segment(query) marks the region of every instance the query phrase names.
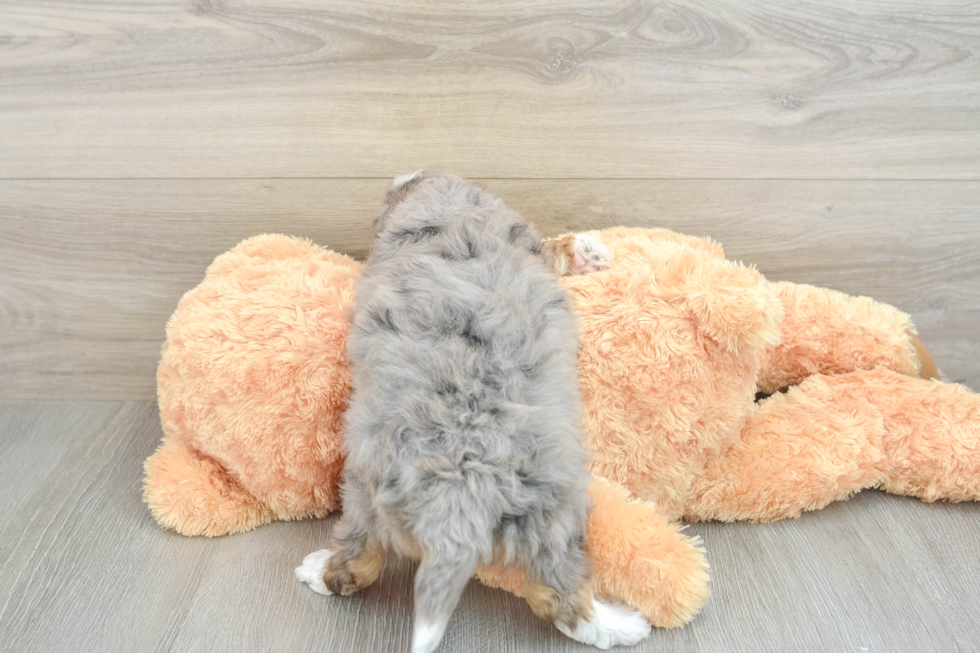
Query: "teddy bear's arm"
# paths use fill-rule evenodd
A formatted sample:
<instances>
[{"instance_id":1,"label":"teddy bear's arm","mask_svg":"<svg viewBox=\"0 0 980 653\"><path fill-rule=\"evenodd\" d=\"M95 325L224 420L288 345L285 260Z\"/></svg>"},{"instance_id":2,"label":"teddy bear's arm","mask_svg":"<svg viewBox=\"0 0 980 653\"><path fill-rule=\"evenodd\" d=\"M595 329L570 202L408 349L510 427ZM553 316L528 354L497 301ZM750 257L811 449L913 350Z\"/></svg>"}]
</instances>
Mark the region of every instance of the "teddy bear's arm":
<instances>
[{"instance_id":1,"label":"teddy bear's arm","mask_svg":"<svg viewBox=\"0 0 980 653\"><path fill-rule=\"evenodd\" d=\"M701 258L696 265L691 266L677 288L687 301L704 334L730 351L737 353L755 352L779 342L783 306L761 274L754 268L723 259ZM682 262L681 256L674 257Z\"/></svg>"},{"instance_id":2,"label":"teddy bear's arm","mask_svg":"<svg viewBox=\"0 0 980 653\"><path fill-rule=\"evenodd\" d=\"M891 306L863 297L850 296L837 291L806 285L782 282L771 284L784 307L780 344L763 350L758 385L760 390L769 393L797 384L813 374L838 374L884 367L905 375L938 378L939 374L928 352L916 336L916 331L908 315Z\"/></svg>"},{"instance_id":3,"label":"teddy bear's arm","mask_svg":"<svg viewBox=\"0 0 980 653\"><path fill-rule=\"evenodd\" d=\"M616 599L639 609L653 626L668 628L681 626L693 619L708 596L708 567L700 540L682 535L679 526L670 522L650 503L632 498L626 489L611 481L596 478L590 489L593 505L587 528L587 548L594 564L593 591L598 596ZM478 569L477 577L487 585L502 588L519 596L523 595L525 576L521 570L496 566L485 566Z\"/></svg>"}]
</instances>

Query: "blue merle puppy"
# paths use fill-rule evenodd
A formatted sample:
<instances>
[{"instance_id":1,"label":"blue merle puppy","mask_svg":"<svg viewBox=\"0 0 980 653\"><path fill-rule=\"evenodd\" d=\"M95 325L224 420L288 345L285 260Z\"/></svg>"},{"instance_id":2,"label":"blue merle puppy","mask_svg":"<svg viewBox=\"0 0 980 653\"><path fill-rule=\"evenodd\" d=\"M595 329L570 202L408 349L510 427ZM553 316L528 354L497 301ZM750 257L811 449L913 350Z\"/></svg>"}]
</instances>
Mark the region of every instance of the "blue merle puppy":
<instances>
[{"instance_id":1,"label":"blue merle puppy","mask_svg":"<svg viewBox=\"0 0 980 653\"><path fill-rule=\"evenodd\" d=\"M421 560L416 576L413 653L429 653L437 648L462 592L477 565L499 563L527 569L526 599L533 611L574 639L604 648L641 641L651 628L639 613L594 600L591 591L591 564L584 550L590 476L584 447L577 370L577 326L570 297L558 283L556 273L581 273L609 266L609 251L592 237L573 236L544 243L534 228L489 193L448 174L421 171L395 180L374 223L375 245L356 287L356 307L348 345L353 371L353 391L345 418L347 455L342 491L344 512L332 531L329 548L308 555L296 576L323 594L351 594L378 578L388 549Z\"/></svg>"}]
</instances>

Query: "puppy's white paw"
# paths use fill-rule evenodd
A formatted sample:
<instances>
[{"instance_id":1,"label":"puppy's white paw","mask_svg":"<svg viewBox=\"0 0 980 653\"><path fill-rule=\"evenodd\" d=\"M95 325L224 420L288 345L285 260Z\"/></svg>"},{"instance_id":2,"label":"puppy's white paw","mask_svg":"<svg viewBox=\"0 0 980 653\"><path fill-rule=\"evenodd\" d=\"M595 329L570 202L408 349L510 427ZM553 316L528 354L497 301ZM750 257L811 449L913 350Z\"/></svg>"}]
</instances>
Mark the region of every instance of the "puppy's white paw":
<instances>
[{"instance_id":1,"label":"puppy's white paw","mask_svg":"<svg viewBox=\"0 0 980 653\"><path fill-rule=\"evenodd\" d=\"M308 584L311 589L316 592L325 595L331 595L332 593L325 585L323 581L324 574L328 561L331 556L331 551L324 549L308 554L304 559L302 565L296 568L294 572L297 579L301 582Z\"/></svg>"},{"instance_id":2,"label":"puppy's white paw","mask_svg":"<svg viewBox=\"0 0 980 653\"><path fill-rule=\"evenodd\" d=\"M594 613L590 620L579 622L573 630L564 625L556 624L564 634L577 641L603 649L623 645L633 645L648 637L651 627L642 614L634 610L593 600Z\"/></svg>"},{"instance_id":3,"label":"puppy's white paw","mask_svg":"<svg viewBox=\"0 0 980 653\"><path fill-rule=\"evenodd\" d=\"M575 238L574 251L569 267L569 274L585 274L602 270L608 269L612 262L612 257L607 247L599 240L589 234L577 234Z\"/></svg>"}]
</instances>

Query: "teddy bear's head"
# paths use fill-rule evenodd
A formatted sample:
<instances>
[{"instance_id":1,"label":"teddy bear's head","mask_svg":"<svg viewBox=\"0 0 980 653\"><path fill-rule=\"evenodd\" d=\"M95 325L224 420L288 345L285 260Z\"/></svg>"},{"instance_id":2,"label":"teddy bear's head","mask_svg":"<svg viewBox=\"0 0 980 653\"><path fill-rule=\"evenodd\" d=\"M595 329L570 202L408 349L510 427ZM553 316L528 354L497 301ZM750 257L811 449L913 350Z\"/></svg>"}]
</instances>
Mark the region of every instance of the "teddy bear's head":
<instances>
[{"instance_id":1,"label":"teddy bear's head","mask_svg":"<svg viewBox=\"0 0 980 653\"><path fill-rule=\"evenodd\" d=\"M595 475L619 481L640 498L652 501L669 517L680 517L692 480L702 469L706 457L733 441L752 406L761 350L778 343L783 306L757 270L725 260L721 247L710 240L685 236L665 230L617 228L592 233L610 248L614 264L605 272L563 279L575 300L580 321L581 342L579 372L585 407L585 424Z\"/></svg>"}]
</instances>

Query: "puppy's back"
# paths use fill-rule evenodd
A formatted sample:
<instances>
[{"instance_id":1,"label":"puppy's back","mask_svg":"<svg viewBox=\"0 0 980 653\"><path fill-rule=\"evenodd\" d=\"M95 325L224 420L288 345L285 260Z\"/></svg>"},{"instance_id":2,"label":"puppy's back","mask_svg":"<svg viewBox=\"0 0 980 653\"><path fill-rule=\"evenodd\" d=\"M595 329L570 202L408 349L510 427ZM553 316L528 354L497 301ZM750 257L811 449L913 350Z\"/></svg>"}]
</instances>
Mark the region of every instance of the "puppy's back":
<instances>
[{"instance_id":1,"label":"puppy's back","mask_svg":"<svg viewBox=\"0 0 980 653\"><path fill-rule=\"evenodd\" d=\"M569 541L582 532L586 513L588 476L582 439L576 367L577 329L569 298L540 257L541 239L534 229L489 194L449 175L423 175L391 190L384 210L376 222L376 242L357 287L357 304L349 344L355 386L345 418L349 453L345 471L345 511L358 510L387 546L423 558L416 581L417 631L422 639L428 623L440 634L476 562L503 556L513 563L529 563L548 541Z\"/></svg>"},{"instance_id":2,"label":"puppy's back","mask_svg":"<svg viewBox=\"0 0 980 653\"><path fill-rule=\"evenodd\" d=\"M492 442L511 444L501 451L524 452L552 441L581 443L579 398L577 380L577 326L568 295L540 258L540 237L534 229L490 194L449 175L414 179L414 187L386 216L379 226L375 244L357 287L357 305L349 347L355 375L351 405L372 404L371 419L377 428L383 424L412 431L420 443L400 451L414 459L452 455L462 449L494 449ZM373 441L382 433L376 428L370 437Z\"/></svg>"}]
</instances>

